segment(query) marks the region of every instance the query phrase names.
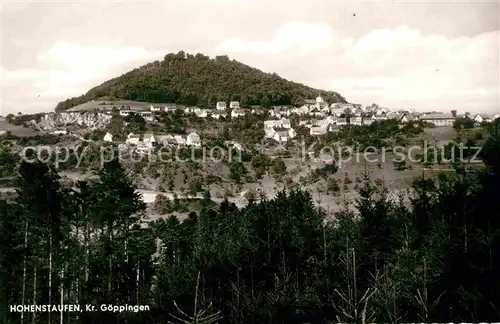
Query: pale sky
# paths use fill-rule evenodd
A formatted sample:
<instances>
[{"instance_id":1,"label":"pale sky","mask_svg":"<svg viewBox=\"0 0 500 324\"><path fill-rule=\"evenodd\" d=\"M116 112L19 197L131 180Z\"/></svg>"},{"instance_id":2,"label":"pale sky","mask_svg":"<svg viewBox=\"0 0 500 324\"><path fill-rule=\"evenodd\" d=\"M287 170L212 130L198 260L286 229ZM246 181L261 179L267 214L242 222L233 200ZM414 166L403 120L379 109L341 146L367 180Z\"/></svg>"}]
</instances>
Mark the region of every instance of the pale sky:
<instances>
[{"instance_id":1,"label":"pale sky","mask_svg":"<svg viewBox=\"0 0 500 324\"><path fill-rule=\"evenodd\" d=\"M431 110L498 113L500 109L499 89L500 61L500 13L498 1L429 1L425 1L245 0L77 1L5 1L1 4L1 55L0 68L2 87L0 114L20 112L29 113L53 110L58 101L83 94L92 87L145 63L162 59L166 53L182 50L192 54L201 53L212 56L222 54L268 72L275 72L283 77L315 87L339 92L350 102L366 105L373 103L395 109Z\"/></svg>"}]
</instances>

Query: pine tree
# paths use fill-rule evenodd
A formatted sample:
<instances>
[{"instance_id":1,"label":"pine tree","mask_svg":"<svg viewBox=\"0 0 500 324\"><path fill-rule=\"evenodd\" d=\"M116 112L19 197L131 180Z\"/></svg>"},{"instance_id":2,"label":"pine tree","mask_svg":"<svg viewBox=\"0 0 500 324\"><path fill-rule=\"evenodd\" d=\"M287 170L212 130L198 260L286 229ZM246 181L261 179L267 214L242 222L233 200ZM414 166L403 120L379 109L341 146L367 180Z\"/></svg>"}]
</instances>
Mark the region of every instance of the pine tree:
<instances>
[{"instance_id":1,"label":"pine tree","mask_svg":"<svg viewBox=\"0 0 500 324\"><path fill-rule=\"evenodd\" d=\"M61 282L59 277L62 269L62 244L64 235L63 230L63 219L62 210L63 194L59 182L59 176L54 169L40 162L30 163L22 161L19 172L16 203L23 210L25 234L25 250L30 249L35 252L33 257L47 257L48 261L47 269L48 295L46 300L48 304L56 304L58 287ZM33 267L25 258L23 269L23 301L27 303L27 282L28 270ZM50 324L52 313L46 313ZM42 297L43 302L46 299Z\"/></svg>"},{"instance_id":2,"label":"pine tree","mask_svg":"<svg viewBox=\"0 0 500 324\"><path fill-rule=\"evenodd\" d=\"M105 277L106 296L111 302L126 301L130 295L130 290L135 290L128 285L134 281L131 272L135 265L129 257L129 243L132 225L139 224L142 217L145 206L118 160L114 160L105 164L103 168L98 174L100 178L99 182L92 186L91 203L90 209L91 213L100 227L100 235L105 248L105 257L107 261L107 271Z\"/></svg>"}]
</instances>

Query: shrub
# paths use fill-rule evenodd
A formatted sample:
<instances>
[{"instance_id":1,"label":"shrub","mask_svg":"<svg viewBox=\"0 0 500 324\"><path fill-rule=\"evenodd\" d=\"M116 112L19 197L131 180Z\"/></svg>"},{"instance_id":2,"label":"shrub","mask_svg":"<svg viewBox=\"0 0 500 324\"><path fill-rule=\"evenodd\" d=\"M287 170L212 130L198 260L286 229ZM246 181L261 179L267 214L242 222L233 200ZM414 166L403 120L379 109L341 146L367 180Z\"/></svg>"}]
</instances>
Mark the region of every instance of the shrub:
<instances>
[{"instance_id":1,"label":"shrub","mask_svg":"<svg viewBox=\"0 0 500 324\"><path fill-rule=\"evenodd\" d=\"M338 180L334 178L333 178L328 181L328 185L327 189L329 193L330 192L336 193L340 191L340 187L338 183Z\"/></svg>"}]
</instances>

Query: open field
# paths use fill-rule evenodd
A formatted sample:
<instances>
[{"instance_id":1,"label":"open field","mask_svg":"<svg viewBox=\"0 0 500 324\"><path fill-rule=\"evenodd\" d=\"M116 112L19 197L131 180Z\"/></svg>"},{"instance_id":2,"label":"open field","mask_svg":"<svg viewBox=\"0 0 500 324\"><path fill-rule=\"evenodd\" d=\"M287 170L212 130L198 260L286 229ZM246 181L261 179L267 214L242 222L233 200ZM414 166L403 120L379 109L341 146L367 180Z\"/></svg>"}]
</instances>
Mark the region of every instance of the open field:
<instances>
[{"instance_id":1,"label":"open field","mask_svg":"<svg viewBox=\"0 0 500 324\"><path fill-rule=\"evenodd\" d=\"M426 128L424 129L424 133L422 136L423 139L432 139L435 141L445 141L452 140L456 137L456 133L455 129L452 128L454 127L436 127L434 128Z\"/></svg>"},{"instance_id":2,"label":"open field","mask_svg":"<svg viewBox=\"0 0 500 324\"><path fill-rule=\"evenodd\" d=\"M124 100L120 99L114 100L108 100L102 99L104 100L95 100L84 103L66 110L66 112L76 112L91 111L95 109L104 110L111 110L115 107L120 108L123 106L126 107L130 106L130 110L149 110L149 108L152 103L134 101L130 100ZM166 105L165 103L161 104L156 103L153 105Z\"/></svg>"},{"instance_id":3,"label":"open field","mask_svg":"<svg viewBox=\"0 0 500 324\"><path fill-rule=\"evenodd\" d=\"M11 132L11 134L17 136L22 137L35 136L41 134L41 133L37 131L27 127L10 124L5 120L1 120L3 121L0 121L0 130L3 130Z\"/></svg>"}]
</instances>

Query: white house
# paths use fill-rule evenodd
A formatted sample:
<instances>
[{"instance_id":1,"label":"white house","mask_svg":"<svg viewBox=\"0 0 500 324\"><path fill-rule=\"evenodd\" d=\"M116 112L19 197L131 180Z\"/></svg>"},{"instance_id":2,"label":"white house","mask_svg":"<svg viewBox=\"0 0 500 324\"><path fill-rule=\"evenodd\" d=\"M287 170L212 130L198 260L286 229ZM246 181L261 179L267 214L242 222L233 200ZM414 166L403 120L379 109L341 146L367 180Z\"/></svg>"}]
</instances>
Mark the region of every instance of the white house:
<instances>
[{"instance_id":1,"label":"white house","mask_svg":"<svg viewBox=\"0 0 500 324\"><path fill-rule=\"evenodd\" d=\"M289 111L293 114L302 115L307 115L309 112L309 107L307 105L303 105L303 106L297 108L293 108Z\"/></svg>"},{"instance_id":2,"label":"white house","mask_svg":"<svg viewBox=\"0 0 500 324\"><path fill-rule=\"evenodd\" d=\"M153 112L161 112L162 110L164 111L166 107L157 106L151 105L150 107L150 111Z\"/></svg>"},{"instance_id":3,"label":"white house","mask_svg":"<svg viewBox=\"0 0 500 324\"><path fill-rule=\"evenodd\" d=\"M145 133L143 136L143 141L142 141L145 146L150 147L150 148L154 146L156 142L157 142L155 137L153 133Z\"/></svg>"},{"instance_id":4,"label":"white house","mask_svg":"<svg viewBox=\"0 0 500 324\"><path fill-rule=\"evenodd\" d=\"M276 131L275 130L274 135L272 138L278 142L286 142L291 139L295 138L297 134L296 133L291 127L290 129L282 131Z\"/></svg>"},{"instance_id":5,"label":"white house","mask_svg":"<svg viewBox=\"0 0 500 324\"><path fill-rule=\"evenodd\" d=\"M241 109L233 109L231 112L231 117L233 118L244 117L245 115L245 110Z\"/></svg>"},{"instance_id":6,"label":"white house","mask_svg":"<svg viewBox=\"0 0 500 324\"><path fill-rule=\"evenodd\" d=\"M194 111L195 115L200 118L204 118L208 117L208 113L207 110L198 108L195 108Z\"/></svg>"},{"instance_id":7,"label":"white house","mask_svg":"<svg viewBox=\"0 0 500 324\"><path fill-rule=\"evenodd\" d=\"M340 130L340 126L336 124L331 124L327 126L327 132L339 132Z\"/></svg>"},{"instance_id":8,"label":"white house","mask_svg":"<svg viewBox=\"0 0 500 324\"><path fill-rule=\"evenodd\" d=\"M333 116L335 116L340 117L343 113L344 115L344 108L342 107L331 107L330 110L330 114Z\"/></svg>"},{"instance_id":9,"label":"white house","mask_svg":"<svg viewBox=\"0 0 500 324\"><path fill-rule=\"evenodd\" d=\"M390 112L389 109L383 107L379 107L375 109L375 115L380 116L380 115L384 115Z\"/></svg>"},{"instance_id":10,"label":"white house","mask_svg":"<svg viewBox=\"0 0 500 324\"><path fill-rule=\"evenodd\" d=\"M409 122L413 120L413 116L409 113L403 113L399 118L399 122L404 124Z\"/></svg>"},{"instance_id":11,"label":"white house","mask_svg":"<svg viewBox=\"0 0 500 324\"><path fill-rule=\"evenodd\" d=\"M158 141L163 143L163 145L171 145L173 146L184 145L186 141L181 135L169 135L171 134L167 135L161 136L157 138Z\"/></svg>"},{"instance_id":12,"label":"white house","mask_svg":"<svg viewBox=\"0 0 500 324\"><path fill-rule=\"evenodd\" d=\"M148 121L152 121L154 120L154 116L153 116L152 112L148 111L141 111L143 112L139 112L139 114L144 120Z\"/></svg>"},{"instance_id":13,"label":"white house","mask_svg":"<svg viewBox=\"0 0 500 324\"><path fill-rule=\"evenodd\" d=\"M436 126L440 127L445 126L453 126L455 119L451 114L437 113L432 113L428 114L424 114L420 119L420 120L433 124Z\"/></svg>"},{"instance_id":14,"label":"white house","mask_svg":"<svg viewBox=\"0 0 500 324\"><path fill-rule=\"evenodd\" d=\"M140 136L136 134L130 133L127 137L126 141L125 141L127 144L138 145L140 141Z\"/></svg>"},{"instance_id":15,"label":"white house","mask_svg":"<svg viewBox=\"0 0 500 324\"><path fill-rule=\"evenodd\" d=\"M322 117L326 115L321 111L321 109L320 108L315 107L309 111L309 114L317 117Z\"/></svg>"},{"instance_id":16,"label":"white house","mask_svg":"<svg viewBox=\"0 0 500 324\"><path fill-rule=\"evenodd\" d=\"M273 137L274 140L281 143L282 142L286 142L290 139L288 135L288 132L284 131L279 131L281 132L275 132L274 136Z\"/></svg>"},{"instance_id":17,"label":"white house","mask_svg":"<svg viewBox=\"0 0 500 324\"><path fill-rule=\"evenodd\" d=\"M497 118L492 118L486 115L482 114L477 114L474 118L473 120L477 123L490 122Z\"/></svg>"},{"instance_id":18,"label":"white house","mask_svg":"<svg viewBox=\"0 0 500 324\"><path fill-rule=\"evenodd\" d=\"M174 135L174 140L176 145L183 146L181 145L186 145L187 139L180 135Z\"/></svg>"},{"instance_id":19,"label":"white house","mask_svg":"<svg viewBox=\"0 0 500 324\"><path fill-rule=\"evenodd\" d=\"M186 145L196 147L201 147L201 142L200 137L197 133L193 132L189 134L186 139Z\"/></svg>"},{"instance_id":20,"label":"white house","mask_svg":"<svg viewBox=\"0 0 500 324\"><path fill-rule=\"evenodd\" d=\"M391 112L387 114L386 113L387 119L390 119L399 120L400 116L401 115L396 112Z\"/></svg>"},{"instance_id":21,"label":"white house","mask_svg":"<svg viewBox=\"0 0 500 324\"><path fill-rule=\"evenodd\" d=\"M325 135L327 132L327 128L323 126L313 126L311 127L310 128L310 135L313 136L318 136Z\"/></svg>"},{"instance_id":22,"label":"white house","mask_svg":"<svg viewBox=\"0 0 500 324\"><path fill-rule=\"evenodd\" d=\"M276 120L270 120L264 121L264 129L268 129L281 128L287 129L291 128L291 123L289 119L283 118L282 119Z\"/></svg>"},{"instance_id":23,"label":"white house","mask_svg":"<svg viewBox=\"0 0 500 324\"><path fill-rule=\"evenodd\" d=\"M220 101L216 103L216 110L222 111L226 109L227 107L227 105L225 101Z\"/></svg>"},{"instance_id":24,"label":"white house","mask_svg":"<svg viewBox=\"0 0 500 324\"><path fill-rule=\"evenodd\" d=\"M354 117L358 117L362 116L363 112L364 111L360 108L353 108L355 109L351 110L351 115L356 116Z\"/></svg>"},{"instance_id":25,"label":"white house","mask_svg":"<svg viewBox=\"0 0 500 324\"><path fill-rule=\"evenodd\" d=\"M332 124L336 124L338 119L339 118L337 118L333 116L328 116L322 120L321 121L322 124L325 125Z\"/></svg>"},{"instance_id":26,"label":"white house","mask_svg":"<svg viewBox=\"0 0 500 324\"><path fill-rule=\"evenodd\" d=\"M278 125L278 127L286 129L290 129L291 127L291 122L290 120L285 118L281 118L279 121L281 122Z\"/></svg>"},{"instance_id":27,"label":"white house","mask_svg":"<svg viewBox=\"0 0 500 324\"><path fill-rule=\"evenodd\" d=\"M268 111L265 109L255 108L251 110L251 114L260 115L262 115L266 113Z\"/></svg>"},{"instance_id":28,"label":"white house","mask_svg":"<svg viewBox=\"0 0 500 324\"><path fill-rule=\"evenodd\" d=\"M106 133L103 139L103 141L109 142L113 142L113 135L108 132L109 133Z\"/></svg>"},{"instance_id":29,"label":"white house","mask_svg":"<svg viewBox=\"0 0 500 324\"><path fill-rule=\"evenodd\" d=\"M119 112L122 117L124 117L128 116L133 113L135 112L131 110L120 110L120 112Z\"/></svg>"},{"instance_id":30,"label":"white house","mask_svg":"<svg viewBox=\"0 0 500 324\"><path fill-rule=\"evenodd\" d=\"M194 112L194 107L187 107L184 109L184 113L186 114L189 114Z\"/></svg>"},{"instance_id":31,"label":"white house","mask_svg":"<svg viewBox=\"0 0 500 324\"><path fill-rule=\"evenodd\" d=\"M363 118L362 124L367 126L372 124L375 120L371 118Z\"/></svg>"},{"instance_id":32,"label":"white house","mask_svg":"<svg viewBox=\"0 0 500 324\"><path fill-rule=\"evenodd\" d=\"M358 116L352 116L354 117L350 117L349 123L351 124L349 125L354 125L361 126L362 124L362 117Z\"/></svg>"},{"instance_id":33,"label":"white house","mask_svg":"<svg viewBox=\"0 0 500 324\"><path fill-rule=\"evenodd\" d=\"M280 109L276 108L277 109L271 109L269 113L271 117L281 118L281 115L282 113Z\"/></svg>"},{"instance_id":34,"label":"white house","mask_svg":"<svg viewBox=\"0 0 500 324\"><path fill-rule=\"evenodd\" d=\"M322 107L325 103L323 98L319 95L320 96L316 97L315 104L316 102L316 106L318 109Z\"/></svg>"},{"instance_id":35,"label":"white house","mask_svg":"<svg viewBox=\"0 0 500 324\"><path fill-rule=\"evenodd\" d=\"M322 120L314 119L310 119L310 121L309 119L305 125L304 123L304 127L309 128L316 126L325 126L325 122Z\"/></svg>"},{"instance_id":36,"label":"white house","mask_svg":"<svg viewBox=\"0 0 500 324\"><path fill-rule=\"evenodd\" d=\"M239 101L231 101L229 105L229 108L232 109L240 109L240 105Z\"/></svg>"},{"instance_id":37,"label":"white house","mask_svg":"<svg viewBox=\"0 0 500 324\"><path fill-rule=\"evenodd\" d=\"M337 125L347 125L347 121L346 118L338 118L337 121Z\"/></svg>"},{"instance_id":38,"label":"white house","mask_svg":"<svg viewBox=\"0 0 500 324\"><path fill-rule=\"evenodd\" d=\"M216 119L220 119L220 117L224 117L224 118L228 115L224 112L220 111L216 111L211 114L211 118Z\"/></svg>"},{"instance_id":39,"label":"white house","mask_svg":"<svg viewBox=\"0 0 500 324\"><path fill-rule=\"evenodd\" d=\"M173 112L178 108L174 105L166 105L164 108L164 112L169 113L169 112Z\"/></svg>"},{"instance_id":40,"label":"white house","mask_svg":"<svg viewBox=\"0 0 500 324\"><path fill-rule=\"evenodd\" d=\"M375 114L371 116L373 117L371 117L373 121L382 120L386 120L388 119L387 114L382 112L383 113L377 114L379 115Z\"/></svg>"},{"instance_id":41,"label":"white house","mask_svg":"<svg viewBox=\"0 0 500 324\"><path fill-rule=\"evenodd\" d=\"M483 116L482 116L478 114L472 119L477 123L482 123L484 120Z\"/></svg>"}]
</instances>

